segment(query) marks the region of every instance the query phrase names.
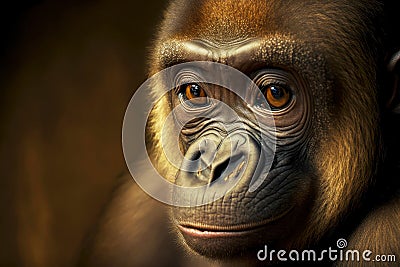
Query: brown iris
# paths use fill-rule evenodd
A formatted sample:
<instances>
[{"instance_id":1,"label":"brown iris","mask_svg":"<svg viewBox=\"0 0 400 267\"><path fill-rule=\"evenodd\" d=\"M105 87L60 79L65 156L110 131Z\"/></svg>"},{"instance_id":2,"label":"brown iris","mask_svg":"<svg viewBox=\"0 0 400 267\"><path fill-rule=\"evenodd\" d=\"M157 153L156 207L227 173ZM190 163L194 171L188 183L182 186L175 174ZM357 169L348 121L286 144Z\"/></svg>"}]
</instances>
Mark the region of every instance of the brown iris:
<instances>
[{"instance_id":1,"label":"brown iris","mask_svg":"<svg viewBox=\"0 0 400 267\"><path fill-rule=\"evenodd\" d=\"M204 89L198 84L194 83L192 83L184 85L184 95L186 99L191 101L193 105L194 104L199 105L203 105L207 103L207 96Z\"/></svg>"},{"instance_id":2,"label":"brown iris","mask_svg":"<svg viewBox=\"0 0 400 267\"><path fill-rule=\"evenodd\" d=\"M289 90L282 86L278 85L269 85L262 88L262 91L267 101L271 107L277 109L285 107L289 102L291 98L291 93Z\"/></svg>"}]
</instances>

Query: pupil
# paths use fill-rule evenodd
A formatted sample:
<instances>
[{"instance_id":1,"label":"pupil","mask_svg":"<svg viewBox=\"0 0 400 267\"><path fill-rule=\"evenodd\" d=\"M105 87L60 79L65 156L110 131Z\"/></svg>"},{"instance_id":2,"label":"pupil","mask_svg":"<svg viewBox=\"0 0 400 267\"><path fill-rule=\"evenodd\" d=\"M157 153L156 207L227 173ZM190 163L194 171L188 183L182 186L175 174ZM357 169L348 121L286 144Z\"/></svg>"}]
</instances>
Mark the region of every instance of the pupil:
<instances>
[{"instance_id":1,"label":"pupil","mask_svg":"<svg viewBox=\"0 0 400 267\"><path fill-rule=\"evenodd\" d=\"M199 86L194 84L192 85L191 86L190 91L193 96L198 97L199 97L201 93L200 90Z\"/></svg>"},{"instance_id":2,"label":"pupil","mask_svg":"<svg viewBox=\"0 0 400 267\"><path fill-rule=\"evenodd\" d=\"M282 90L279 88L274 86L270 86L272 87L270 88L272 96L276 99L278 99L282 98L284 94L283 90Z\"/></svg>"}]
</instances>

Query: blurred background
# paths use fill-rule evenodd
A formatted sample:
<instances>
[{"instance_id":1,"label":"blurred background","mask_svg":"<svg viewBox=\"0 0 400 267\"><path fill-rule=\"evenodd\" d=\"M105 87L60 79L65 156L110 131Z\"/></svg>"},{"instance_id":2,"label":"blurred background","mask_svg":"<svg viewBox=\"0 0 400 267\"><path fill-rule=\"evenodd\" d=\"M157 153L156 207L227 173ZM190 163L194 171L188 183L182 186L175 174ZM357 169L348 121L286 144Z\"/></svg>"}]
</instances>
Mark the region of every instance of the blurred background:
<instances>
[{"instance_id":1,"label":"blurred background","mask_svg":"<svg viewBox=\"0 0 400 267\"><path fill-rule=\"evenodd\" d=\"M126 169L121 148L121 130L124 111L134 91L146 78L146 54L167 1L161 0L133 1L125 0L106 0L56 1L32 0L28 1L15 1L11 4L3 3L1 8L0 81L0 171L0 266L71 266L75 263L85 236L95 223L112 190L117 176Z\"/></svg>"}]
</instances>

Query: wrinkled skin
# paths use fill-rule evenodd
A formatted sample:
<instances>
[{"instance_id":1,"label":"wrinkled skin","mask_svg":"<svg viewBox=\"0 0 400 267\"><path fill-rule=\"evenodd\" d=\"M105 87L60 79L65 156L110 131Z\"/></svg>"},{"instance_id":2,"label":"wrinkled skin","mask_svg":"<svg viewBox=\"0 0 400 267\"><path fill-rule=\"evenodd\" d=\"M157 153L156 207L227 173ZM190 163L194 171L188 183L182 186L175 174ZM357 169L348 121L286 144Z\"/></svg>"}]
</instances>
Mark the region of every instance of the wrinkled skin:
<instances>
[{"instance_id":1,"label":"wrinkled skin","mask_svg":"<svg viewBox=\"0 0 400 267\"><path fill-rule=\"evenodd\" d=\"M397 103L397 61L384 33L384 8L376 1L246 1L209 1L175 1L169 6L159 32L150 61L152 74L179 63L190 61L214 61L231 66L247 75L260 89L277 84L284 87L269 104L282 100L282 90L290 95L282 107L271 108L276 129L276 149L272 165L263 182L254 192L249 191L250 182L258 164L265 164L266 158L261 156L269 143L263 132L248 114L256 112L257 101L245 103L227 89L214 85L201 87L201 96L219 100L231 107L246 124L247 128L235 127L236 121L229 121L232 128L228 133L217 118L218 110L208 109L207 118L201 118L185 125L180 135L181 151L188 158L211 164L209 168L196 172L181 170L169 166L161 147L159 130L167 115L182 102L181 96L188 98L187 91L178 89L165 95L153 110L148 130L150 156L161 173L174 179L174 183L184 186L209 185L210 191L218 184L213 181L235 179L237 172L242 174L239 182L222 198L208 204L194 207L173 207L169 214L172 232L187 251L196 252L190 257L196 261L236 264L258 264L256 253L266 245L273 249L287 249L324 248L334 245L338 238L346 238L353 249L370 249L376 254L395 254L400 258L400 205L396 150L398 146L394 124L398 123L398 116L390 111ZM137 221L119 221L119 207L125 196L132 196L133 187L120 193L119 201L113 201L109 209L109 221L125 225L146 223ZM118 257L125 257L117 252L106 258L98 254L101 249L97 242L107 243L113 234L102 226L90 254L109 262ZM162 94L162 83L153 89L155 95ZM206 139L214 141L218 146L204 146ZM127 257L119 261L121 266L132 261ZM177 259L175 265L187 263L188 259L181 262ZM233 170L226 167L229 161L234 166ZM168 131L175 131L175 125L170 125ZM203 196L193 196L194 203ZM144 260L148 264L153 264L152 259ZM199 75L194 69L189 74ZM196 105L187 108L197 109Z\"/></svg>"}]
</instances>

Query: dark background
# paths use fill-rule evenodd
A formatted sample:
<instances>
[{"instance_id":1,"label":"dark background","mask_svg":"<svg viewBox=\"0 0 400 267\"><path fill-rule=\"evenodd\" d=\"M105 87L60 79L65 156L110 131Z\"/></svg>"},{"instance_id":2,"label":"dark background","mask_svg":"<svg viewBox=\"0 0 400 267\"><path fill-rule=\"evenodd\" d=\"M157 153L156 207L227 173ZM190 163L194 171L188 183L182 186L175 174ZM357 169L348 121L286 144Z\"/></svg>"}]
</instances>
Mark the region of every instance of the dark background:
<instances>
[{"instance_id":1,"label":"dark background","mask_svg":"<svg viewBox=\"0 0 400 267\"><path fill-rule=\"evenodd\" d=\"M70 266L74 264L85 236L96 220L113 187L117 176L126 169L121 148L121 130L124 111L134 91L146 79L146 54L166 2L162 0L133 1L127 0L43 1L34 0L30 1L14 1L12 5L2 3L0 10L1 49L0 54L0 169L0 266Z\"/></svg>"}]
</instances>

